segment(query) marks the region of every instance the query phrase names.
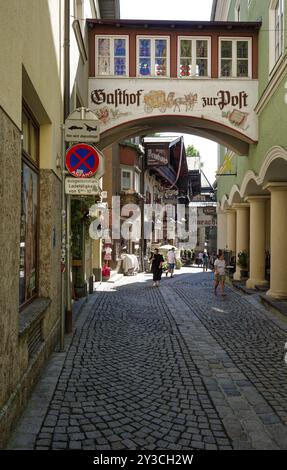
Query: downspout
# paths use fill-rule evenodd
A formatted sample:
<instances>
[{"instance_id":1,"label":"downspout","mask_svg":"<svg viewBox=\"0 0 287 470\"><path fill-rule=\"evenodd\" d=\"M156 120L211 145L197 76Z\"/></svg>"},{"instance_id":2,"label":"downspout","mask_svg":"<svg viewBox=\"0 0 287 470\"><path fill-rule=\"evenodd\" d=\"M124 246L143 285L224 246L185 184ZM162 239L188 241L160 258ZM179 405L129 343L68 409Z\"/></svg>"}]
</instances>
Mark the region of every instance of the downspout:
<instances>
[{"instance_id":1,"label":"downspout","mask_svg":"<svg viewBox=\"0 0 287 470\"><path fill-rule=\"evenodd\" d=\"M64 182L65 178L65 166L63 163L63 173L62 186L63 200L64 204L62 208L63 213L65 213L66 237L66 300L65 323L65 329L68 334L72 331L72 315L71 292L71 256L70 243L71 209L70 196L65 194ZM70 113L70 0L65 0L64 7L64 117L64 123ZM64 154L66 151L66 145L64 142Z\"/></svg>"},{"instance_id":2,"label":"downspout","mask_svg":"<svg viewBox=\"0 0 287 470\"><path fill-rule=\"evenodd\" d=\"M216 12L218 0L213 0L211 15L211 21L215 21Z\"/></svg>"},{"instance_id":3,"label":"downspout","mask_svg":"<svg viewBox=\"0 0 287 470\"><path fill-rule=\"evenodd\" d=\"M65 0L65 4L64 23L64 121L70 113L70 0Z\"/></svg>"}]
</instances>

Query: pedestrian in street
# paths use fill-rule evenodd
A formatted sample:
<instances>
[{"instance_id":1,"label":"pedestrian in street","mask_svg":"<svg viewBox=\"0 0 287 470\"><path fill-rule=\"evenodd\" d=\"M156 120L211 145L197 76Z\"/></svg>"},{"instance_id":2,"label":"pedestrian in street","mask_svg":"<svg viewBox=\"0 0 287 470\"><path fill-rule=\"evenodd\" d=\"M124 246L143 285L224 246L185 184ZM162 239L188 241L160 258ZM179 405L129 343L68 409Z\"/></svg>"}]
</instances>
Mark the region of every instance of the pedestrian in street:
<instances>
[{"instance_id":1,"label":"pedestrian in street","mask_svg":"<svg viewBox=\"0 0 287 470\"><path fill-rule=\"evenodd\" d=\"M162 274L162 265L164 261L163 257L160 253L159 255L158 249L154 249L154 254L152 259L152 263L151 270L153 274L153 282L154 280L153 286L155 287L159 287Z\"/></svg>"},{"instance_id":2,"label":"pedestrian in street","mask_svg":"<svg viewBox=\"0 0 287 470\"><path fill-rule=\"evenodd\" d=\"M176 260L175 252L175 248L174 247L168 251L167 256L168 269L166 274L168 277L168 273L170 273L171 276L169 277L173 278L174 276L174 272Z\"/></svg>"},{"instance_id":3,"label":"pedestrian in street","mask_svg":"<svg viewBox=\"0 0 287 470\"><path fill-rule=\"evenodd\" d=\"M205 252L203 254L203 271L207 272L208 266L208 261L209 259L208 254L209 253Z\"/></svg>"},{"instance_id":4,"label":"pedestrian in street","mask_svg":"<svg viewBox=\"0 0 287 470\"><path fill-rule=\"evenodd\" d=\"M199 252L198 257L198 267L201 267L203 263L203 253L201 252Z\"/></svg>"},{"instance_id":5,"label":"pedestrian in street","mask_svg":"<svg viewBox=\"0 0 287 470\"><path fill-rule=\"evenodd\" d=\"M219 284L220 282L221 286L221 296L225 296L224 290L225 284L225 270L226 264L224 258L224 256L222 250L219 250L217 259L215 260L214 265L214 274L215 272L214 281L214 294L217 295L216 291Z\"/></svg>"}]
</instances>

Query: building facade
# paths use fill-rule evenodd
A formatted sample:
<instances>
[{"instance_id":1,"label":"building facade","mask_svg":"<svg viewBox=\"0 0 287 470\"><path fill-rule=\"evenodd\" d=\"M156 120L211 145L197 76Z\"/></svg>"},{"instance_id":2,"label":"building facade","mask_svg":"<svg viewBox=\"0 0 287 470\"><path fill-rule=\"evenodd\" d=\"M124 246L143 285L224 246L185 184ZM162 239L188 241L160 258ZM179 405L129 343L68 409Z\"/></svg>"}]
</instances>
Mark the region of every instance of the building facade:
<instances>
[{"instance_id":1,"label":"building facade","mask_svg":"<svg viewBox=\"0 0 287 470\"><path fill-rule=\"evenodd\" d=\"M251 287L270 284L266 295L278 299L287 297L287 249L286 245L287 213L287 143L285 124L286 116L287 60L286 49L287 5L285 0L263 0L259 2L254 0L228 1L213 1L212 20L221 20L231 22L260 20L262 24L258 39L259 64L258 71L258 99L254 108L258 119L258 142L249 146L249 151L242 156L226 147L220 147L217 184L218 196L218 247L229 250L238 260L238 254L247 250L249 257L249 277L246 284ZM238 264L234 278L240 279L240 268Z\"/></svg>"},{"instance_id":2,"label":"building facade","mask_svg":"<svg viewBox=\"0 0 287 470\"><path fill-rule=\"evenodd\" d=\"M61 166L62 146L61 127L68 114L78 106L87 106L88 63L85 18L99 18L101 14L100 8L107 8L107 2L83 0L63 0L55 2L48 0L29 0L22 2L12 0L0 2L1 71L0 86L0 182L1 224L0 237L2 246L1 265L0 326L0 447L4 443L22 410L46 360L59 341L61 302L61 187ZM109 13L115 18L116 2L109 2Z\"/></svg>"}]
</instances>

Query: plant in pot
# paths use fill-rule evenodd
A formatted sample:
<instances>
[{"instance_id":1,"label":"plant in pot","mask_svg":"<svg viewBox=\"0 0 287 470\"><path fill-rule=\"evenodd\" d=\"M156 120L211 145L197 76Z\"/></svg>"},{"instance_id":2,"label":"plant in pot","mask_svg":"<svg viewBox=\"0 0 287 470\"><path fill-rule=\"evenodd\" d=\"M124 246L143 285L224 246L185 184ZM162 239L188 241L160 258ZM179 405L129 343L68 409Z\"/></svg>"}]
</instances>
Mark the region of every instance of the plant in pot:
<instances>
[{"instance_id":1,"label":"plant in pot","mask_svg":"<svg viewBox=\"0 0 287 470\"><path fill-rule=\"evenodd\" d=\"M110 269L106 263L105 265L102 269L102 281L108 281L110 278Z\"/></svg>"},{"instance_id":2,"label":"plant in pot","mask_svg":"<svg viewBox=\"0 0 287 470\"><path fill-rule=\"evenodd\" d=\"M237 254L238 259L237 263L240 268L240 270L241 278L244 279L248 278L249 270L249 254L247 250L242 250Z\"/></svg>"}]
</instances>

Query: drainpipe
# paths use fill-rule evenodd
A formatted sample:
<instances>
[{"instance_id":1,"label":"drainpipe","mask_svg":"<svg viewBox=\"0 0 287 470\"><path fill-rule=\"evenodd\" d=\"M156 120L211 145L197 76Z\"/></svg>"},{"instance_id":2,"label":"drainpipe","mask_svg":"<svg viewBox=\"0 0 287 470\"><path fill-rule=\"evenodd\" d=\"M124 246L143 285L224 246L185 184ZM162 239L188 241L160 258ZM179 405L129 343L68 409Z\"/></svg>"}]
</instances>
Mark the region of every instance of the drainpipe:
<instances>
[{"instance_id":1,"label":"drainpipe","mask_svg":"<svg viewBox=\"0 0 287 470\"><path fill-rule=\"evenodd\" d=\"M70 0L65 0L64 9L64 122L70 113Z\"/></svg>"},{"instance_id":2,"label":"drainpipe","mask_svg":"<svg viewBox=\"0 0 287 470\"><path fill-rule=\"evenodd\" d=\"M65 191L65 176L66 172L65 167L65 163L66 145L64 137L64 124L66 119L70 113L70 0L65 0L64 5L64 73L63 114L62 137L62 189L61 193L62 225L62 264L61 287L61 317L60 340L60 350L64 352L64 333L72 331L71 287L70 274L70 196L66 196Z\"/></svg>"},{"instance_id":3,"label":"drainpipe","mask_svg":"<svg viewBox=\"0 0 287 470\"><path fill-rule=\"evenodd\" d=\"M144 188L145 176L145 172L146 168L145 163L145 155L141 155L141 169L140 188L140 192L142 196L140 203L141 213L141 239L140 246L141 258L142 272L146 271L145 270L144 253L145 248L144 229L144 217L145 197Z\"/></svg>"}]
</instances>

